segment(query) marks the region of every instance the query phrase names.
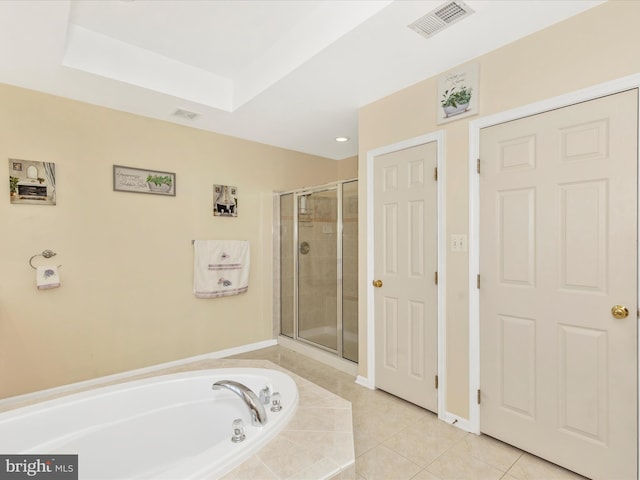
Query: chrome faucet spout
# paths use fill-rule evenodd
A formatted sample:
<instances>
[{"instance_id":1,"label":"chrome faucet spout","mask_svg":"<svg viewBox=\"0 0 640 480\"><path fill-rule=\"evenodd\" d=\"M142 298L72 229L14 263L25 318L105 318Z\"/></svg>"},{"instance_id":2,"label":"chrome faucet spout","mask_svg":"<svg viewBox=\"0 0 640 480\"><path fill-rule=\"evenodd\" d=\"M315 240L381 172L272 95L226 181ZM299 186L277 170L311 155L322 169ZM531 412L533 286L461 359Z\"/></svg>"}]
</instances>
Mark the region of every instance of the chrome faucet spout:
<instances>
[{"instance_id":1,"label":"chrome faucet spout","mask_svg":"<svg viewBox=\"0 0 640 480\"><path fill-rule=\"evenodd\" d=\"M212 385L212 390L226 389L230 390L243 400L249 409L251 416L252 425L257 426L262 426L266 424L267 420L267 414L260 400L253 391L241 383L230 380L221 380Z\"/></svg>"}]
</instances>

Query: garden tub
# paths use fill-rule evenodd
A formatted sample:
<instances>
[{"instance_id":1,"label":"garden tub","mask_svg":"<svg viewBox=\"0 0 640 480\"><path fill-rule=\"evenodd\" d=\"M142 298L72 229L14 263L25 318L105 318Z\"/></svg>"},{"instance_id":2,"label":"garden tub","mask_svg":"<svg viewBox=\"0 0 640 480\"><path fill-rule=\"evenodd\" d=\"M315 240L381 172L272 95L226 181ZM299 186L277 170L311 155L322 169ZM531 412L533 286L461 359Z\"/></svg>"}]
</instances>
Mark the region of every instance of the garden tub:
<instances>
[{"instance_id":1,"label":"garden tub","mask_svg":"<svg viewBox=\"0 0 640 480\"><path fill-rule=\"evenodd\" d=\"M40 455L78 454L78 477L83 480L102 479L182 479L219 478L250 457L283 429L295 413L298 402L297 386L291 377L280 371L258 368L221 368L164 375L102 387L17 409L0 414L0 453L5 454ZM266 387L280 394L282 409L277 412L271 411L270 405L264 405L268 420L261 426L252 425L250 410L245 402L235 393L225 388L213 390L211 385L224 380L238 382L252 390L257 395ZM232 422L239 418L243 420L245 437L243 441L234 444Z\"/></svg>"}]
</instances>

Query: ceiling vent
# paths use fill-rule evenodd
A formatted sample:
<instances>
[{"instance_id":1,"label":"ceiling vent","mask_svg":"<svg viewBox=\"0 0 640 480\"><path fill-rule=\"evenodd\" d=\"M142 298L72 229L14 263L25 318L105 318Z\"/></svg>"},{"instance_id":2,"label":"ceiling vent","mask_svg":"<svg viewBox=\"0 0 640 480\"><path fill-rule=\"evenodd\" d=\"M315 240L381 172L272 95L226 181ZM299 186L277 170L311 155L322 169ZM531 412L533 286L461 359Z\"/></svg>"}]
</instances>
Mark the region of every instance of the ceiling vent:
<instances>
[{"instance_id":1,"label":"ceiling vent","mask_svg":"<svg viewBox=\"0 0 640 480\"><path fill-rule=\"evenodd\" d=\"M424 37L429 38L438 32L475 12L462 1L455 0L447 3L437 8L407 26Z\"/></svg>"},{"instance_id":2,"label":"ceiling vent","mask_svg":"<svg viewBox=\"0 0 640 480\"><path fill-rule=\"evenodd\" d=\"M183 109L179 108L175 110L175 112L171 115L175 116L189 120L194 120L201 115L198 113Z\"/></svg>"}]
</instances>

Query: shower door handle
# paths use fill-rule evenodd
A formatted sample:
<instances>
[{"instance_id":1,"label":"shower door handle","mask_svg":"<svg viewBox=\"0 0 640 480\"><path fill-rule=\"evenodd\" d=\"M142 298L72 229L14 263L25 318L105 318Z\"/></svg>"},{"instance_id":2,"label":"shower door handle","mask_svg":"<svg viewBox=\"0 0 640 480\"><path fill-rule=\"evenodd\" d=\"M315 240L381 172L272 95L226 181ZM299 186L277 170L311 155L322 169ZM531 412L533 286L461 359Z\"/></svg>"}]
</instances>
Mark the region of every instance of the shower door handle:
<instances>
[{"instance_id":1,"label":"shower door handle","mask_svg":"<svg viewBox=\"0 0 640 480\"><path fill-rule=\"evenodd\" d=\"M382 281L378 279L379 280L374 280L372 283L375 288L379 288L382 287L383 283Z\"/></svg>"}]
</instances>

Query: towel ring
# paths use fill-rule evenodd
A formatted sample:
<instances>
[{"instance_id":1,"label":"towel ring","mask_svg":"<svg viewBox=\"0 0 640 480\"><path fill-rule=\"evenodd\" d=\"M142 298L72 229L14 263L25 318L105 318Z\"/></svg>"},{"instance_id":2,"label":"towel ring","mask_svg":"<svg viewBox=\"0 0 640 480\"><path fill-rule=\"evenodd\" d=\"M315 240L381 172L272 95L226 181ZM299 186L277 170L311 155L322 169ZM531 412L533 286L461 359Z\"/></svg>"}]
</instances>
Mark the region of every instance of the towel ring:
<instances>
[{"instance_id":1,"label":"towel ring","mask_svg":"<svg viewBox=\"0 0 640 480\"><path fill-rule=\"evenodd\" d=\"M56 253L51 250L47 249L42 252L43 253L33 255L29 260L29 265L34 269L38 269L32 263L33 259L39 256L41 256L48 259L56 255ZM62 265L58 265L59 268Z\"/></svg>"}]
</instances>

